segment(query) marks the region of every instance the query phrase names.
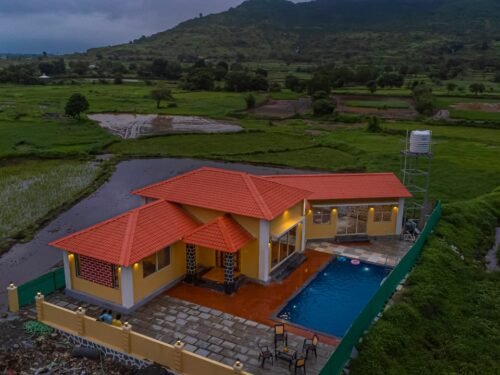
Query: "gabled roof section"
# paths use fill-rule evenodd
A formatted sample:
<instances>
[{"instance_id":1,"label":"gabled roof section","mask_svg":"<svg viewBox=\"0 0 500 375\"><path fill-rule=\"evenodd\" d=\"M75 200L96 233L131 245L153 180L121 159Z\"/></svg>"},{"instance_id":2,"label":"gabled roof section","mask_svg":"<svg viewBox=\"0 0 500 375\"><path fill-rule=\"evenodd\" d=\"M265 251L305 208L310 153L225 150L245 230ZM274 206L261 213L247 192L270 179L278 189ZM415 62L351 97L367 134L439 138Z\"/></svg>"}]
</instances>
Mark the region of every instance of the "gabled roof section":
<instances>
[{"instance_id":1,"label":"gabled roof section","mask_svg":"<svg viewBox=\"0 0 500 375\"><path fill-rule=\"evenodd\" d=\"M52 246L78 254L87 256L117 265L128 266L154 253L159 250L180 240L189 232L201 225L179 206L165 201L157 201L127 212L116 217L75 233L51 243Z\"/></svg>"},{"instance_id":2,"label":"gabled roof section","mask_svg":"<svg viewBox=\"0 0 500 375\"><path fill-rule=\"evenodd\" d=\"M241 172L205 167L181 175L135 191L134 194L150 198L163 199L172 202L206 208L223 212L262 219L271 220L310 195L309 191L292 186L249 174Z\"/></svg>"},{"instance_id":3,"label":"gabled roof section","mask_svg":"<svg viewBox=\"0 0 500 375\"><path fill-rule=\"evenodd\" d=\"M266 176L265 179L272 181L306 190L313 192L308 198L310 200L347 200L362 199L407 198L413 196L393 173L372 173L344 174L340 173L338 174L321 174L299 175L282 175Z\"/></svg>"},{"instance_id":4,"label":"gabled roof section","mask_svg":"<svg viewBox=\"0 0 500 375\"><path fill-rule=\"evenodd\" d=\"M184 237L184 242L187 243L205 247L231 253L237 252L242 247L254 239L254 237L249 233L229 215L224 215L196 229Z\"/></svg>"}]
</instances>

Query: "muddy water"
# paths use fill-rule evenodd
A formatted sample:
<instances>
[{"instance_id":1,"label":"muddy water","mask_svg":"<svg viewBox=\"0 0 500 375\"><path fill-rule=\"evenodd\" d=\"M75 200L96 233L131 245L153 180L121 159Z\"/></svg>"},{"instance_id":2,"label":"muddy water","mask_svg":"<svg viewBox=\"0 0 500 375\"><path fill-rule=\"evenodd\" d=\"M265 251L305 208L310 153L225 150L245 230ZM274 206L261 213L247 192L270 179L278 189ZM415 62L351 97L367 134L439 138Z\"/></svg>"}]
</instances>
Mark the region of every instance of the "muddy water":
<instances>
[{"instance_id":1,"label":"muddy water","mask_svg":"<svg viewBox=\"0 0 500 375\"><path fill-rule=\"evenodd\" d=\"M129 193L133 190L151 184L203 166L209 166L244 171L257 174L285 174L304 172L298 170L262 167L249 165L216 162L188 159L165 159L141 159L126 161L119 163L115 172L111 178L95 192L56 218L38 232L32 241L22 244L17 244L0 258L0 312L6 308L6 295L5 288L11 280L17 285L21 284L43 274L62 261L61 251L48 246L49 242L107 219L140 205L141 199Z\"/></svg>"},{"instance_id":2,"label":"muddy water","mask_svg":"<svg viewBox=\"0 0 500 375\"><path fill-rule=\"evenodd\" d=\"M178 133L227 133L238 132L243 130L240 126L221 121L193 116L171 116L151 114L147 115L125 114L109 114L104 113L87 115L89 118L98 122L100 126L112 133L126 139L131 138L136 138L142 135L154 135Z\"/></svg>"}]
</instances>

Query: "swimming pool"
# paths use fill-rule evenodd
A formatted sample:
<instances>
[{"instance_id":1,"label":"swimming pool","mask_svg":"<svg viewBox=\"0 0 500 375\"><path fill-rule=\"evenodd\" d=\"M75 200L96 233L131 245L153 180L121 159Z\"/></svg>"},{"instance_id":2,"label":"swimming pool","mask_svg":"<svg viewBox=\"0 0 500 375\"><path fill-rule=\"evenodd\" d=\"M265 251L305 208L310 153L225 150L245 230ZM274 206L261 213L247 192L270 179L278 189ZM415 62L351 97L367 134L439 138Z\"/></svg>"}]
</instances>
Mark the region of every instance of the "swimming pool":
<instances>
[{"instance_id":1,"label":"swimming pool","mask_svg":"<svg viewBox=\"0 0 500 375\"><path fill-rule=\"evenodd\" d=\"M378 289L382 281L389 273L390 269L380 266L368 264L362 262L358 265L351 264L350 259L342 258L337 258L331 262L300 292L277 314L279 318L315 331L324 333L342 338L354 320Z\"/></svg>"}]
</instances>

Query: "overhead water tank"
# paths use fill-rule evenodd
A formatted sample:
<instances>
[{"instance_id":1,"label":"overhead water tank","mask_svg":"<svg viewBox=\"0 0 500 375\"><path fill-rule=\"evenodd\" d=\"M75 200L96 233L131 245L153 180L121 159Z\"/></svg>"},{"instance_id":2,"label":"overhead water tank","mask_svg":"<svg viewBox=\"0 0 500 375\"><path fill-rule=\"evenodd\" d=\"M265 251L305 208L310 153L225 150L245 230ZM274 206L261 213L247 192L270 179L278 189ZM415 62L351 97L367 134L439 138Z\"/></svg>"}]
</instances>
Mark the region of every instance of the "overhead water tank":
<instances>
[{"instance_id":1,"label":"overhead water tank","mask_svg":"<svg viewBox=\"0 0 500 375\"><path fill-rule=\"evenodd\" d=\"M417 154L429 154L431 150L431 138L432 132L429 130L413 130L410 135L409 148L409 152Z\"/></svg>"}]
</instances>

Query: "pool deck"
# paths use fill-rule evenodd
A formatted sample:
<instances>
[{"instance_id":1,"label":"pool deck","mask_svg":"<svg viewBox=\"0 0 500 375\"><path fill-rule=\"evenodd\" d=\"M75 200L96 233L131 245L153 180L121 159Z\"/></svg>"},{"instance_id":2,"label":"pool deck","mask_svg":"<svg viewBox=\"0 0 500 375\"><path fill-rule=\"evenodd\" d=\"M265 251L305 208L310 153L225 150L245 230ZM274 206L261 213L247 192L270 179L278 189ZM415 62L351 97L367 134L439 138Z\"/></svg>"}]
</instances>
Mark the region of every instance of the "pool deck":
<instances>
[{"instance_id":1,"label":"pool deck","mask_svg":"<svg viewBox=\"0 0 500 375\"><path fill-rule=\"evenodd\" d=\"M358 259L367 263L391 267L396 266L404 255L408 252L413 243L401 240L398 238L379 238L366 242L337 244L332 241L314 240L308 241L307 248L312 249L316 251L339 256L344 256L349 258Z\"/></svg>"},{"instance_id":2,"label":"pool deck","mask_svg":"<svg viewBox=\"0 0 500 375\"><path fill-rule=\"evenodd\" d=\"M282 282L273 282L268 285L262 285L255 283L248 283L239 288L237 292L231 296L215 291L185 283L178 284L165 293L169 296L212 308L269 326L273 325L279 322L272 317L291 297L305 286L309 280L332 259L332 254L310 250L305 250L307 259ZM287 324L288 331L304 337L311 337L315 332ZM339 339L329 336L319 335L321 341L330 345L338 345Z\"/></svg>"}]
</instances>

